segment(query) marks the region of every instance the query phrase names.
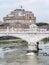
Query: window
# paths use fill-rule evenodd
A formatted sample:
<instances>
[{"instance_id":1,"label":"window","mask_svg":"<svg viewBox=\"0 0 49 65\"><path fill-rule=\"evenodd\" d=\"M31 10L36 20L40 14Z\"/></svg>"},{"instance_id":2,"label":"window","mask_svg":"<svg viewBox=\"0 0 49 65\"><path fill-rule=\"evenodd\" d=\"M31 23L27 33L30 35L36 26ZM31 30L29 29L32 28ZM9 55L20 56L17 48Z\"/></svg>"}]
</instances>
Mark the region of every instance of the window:
<instances>
[{"instance_id":1,"label":"window","mask_svg":"<svg viewBox=\"0 0 49 65\"><path fill-rule=\"evenodd\" d=\"M28 18L31 19L31 16Z\"/></svg>"}]
</instances>

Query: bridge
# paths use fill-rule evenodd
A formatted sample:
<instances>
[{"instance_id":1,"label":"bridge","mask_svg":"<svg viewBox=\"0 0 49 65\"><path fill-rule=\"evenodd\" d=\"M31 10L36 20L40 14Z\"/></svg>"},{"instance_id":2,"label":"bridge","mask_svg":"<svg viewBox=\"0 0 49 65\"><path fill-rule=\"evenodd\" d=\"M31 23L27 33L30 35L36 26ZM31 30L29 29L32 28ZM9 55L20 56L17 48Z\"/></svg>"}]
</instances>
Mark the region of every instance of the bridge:
<instances>
[{"instance_id":1,"label":"bridge","mask_svg":"<svg viewBox=\"0 0 49 65\"><path fill-rule=\"evenodd\" d=\"M35 50L36 52L37 48L36 46L37 44L36 43L45 38L48 38L49 36L49 31L44 29L45 30L40 29L35 25L32 24L32 26L31 24L29 29L19 30L13 28L13 26L10 30L7 26L7 29L2 31L1 29L0 32L0 37L5 36L12 36L20 38L23 40L27 41L28 43L28 50L34 51Z\"/></svg>"}]
</instances>

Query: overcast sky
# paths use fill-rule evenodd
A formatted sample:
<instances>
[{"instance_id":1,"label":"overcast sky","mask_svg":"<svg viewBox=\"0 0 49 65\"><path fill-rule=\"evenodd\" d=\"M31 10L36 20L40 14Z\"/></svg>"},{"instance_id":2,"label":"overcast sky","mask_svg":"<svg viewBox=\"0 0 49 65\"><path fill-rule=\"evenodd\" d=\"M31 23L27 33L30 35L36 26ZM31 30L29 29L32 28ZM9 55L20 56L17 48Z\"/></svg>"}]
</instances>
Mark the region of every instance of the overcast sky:
<instances>
[{"instance_id":1,"label":"overcast sky","mask_svg":"<svg viewBox=\"0 0 49 65\"><path fill-rule=\"evenodd\" d=\"M36 17L36 21L39 22L48 22L49 24L49 0L0 0L0 20L3 20L3 17L10 13L10 11L14 10L15 9L20 8L21 4L25 10L31 10L34 14Z\"/></svg>"}]
</instances>

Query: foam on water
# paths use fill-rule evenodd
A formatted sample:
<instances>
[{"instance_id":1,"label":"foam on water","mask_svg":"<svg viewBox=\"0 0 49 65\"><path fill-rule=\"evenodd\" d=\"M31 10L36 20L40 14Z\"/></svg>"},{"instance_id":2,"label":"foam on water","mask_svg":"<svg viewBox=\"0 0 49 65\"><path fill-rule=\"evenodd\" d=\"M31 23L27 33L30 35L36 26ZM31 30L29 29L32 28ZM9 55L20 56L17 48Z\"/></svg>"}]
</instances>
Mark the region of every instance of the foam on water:
<instances>
[{"instance_id":1,"label":"foam on water","mask_svg":"<svg viewBox=\"0 0 49 65\"><path fill-rule=\"evenodd\" d=\"M9 53L17 50L18 49L14 49L6 48L7 49L0 48L0 58L4 58L5 54L8 52Z\"/></svg>"},{"instance_id":2,"label":"foam on water","mask_svg":"<svg viewBox=\"0 0 49 65\"><path fill-rule=\"evenodd\" d=\"M35 56L35 53L31 52L26 54L27 55L31 55Z\"/></svg>"},{"instance_id":3,"label":"foam on water","mask_svg":"<svg viewBox=\"0 0 49 65\"><path fill-rule=\"evenodd\" d=\"M2 48L0 48L0 58L4 58L4 49Z\"/></svg>"}]
</instances>

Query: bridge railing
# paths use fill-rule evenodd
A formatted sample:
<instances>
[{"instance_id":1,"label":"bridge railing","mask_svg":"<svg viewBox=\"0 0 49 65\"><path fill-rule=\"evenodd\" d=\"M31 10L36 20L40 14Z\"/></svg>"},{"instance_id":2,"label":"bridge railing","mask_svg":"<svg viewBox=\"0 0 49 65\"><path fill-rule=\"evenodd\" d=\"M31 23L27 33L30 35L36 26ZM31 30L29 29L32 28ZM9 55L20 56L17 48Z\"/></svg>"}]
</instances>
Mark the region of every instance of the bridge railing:
<instances>
[{"instance_id":1,"label":"bridge railing","mask_svg":"<svg viewBox=\"0 0 49 65\"><path fill-rule=\"evenodd\" d=\"M47 30L43 30L39 29L35 30L25 29L17 30L19 29L11 30L7 29L9 30L6 29L0 29L0 33L49 33L49 31Z\"/></svg>"}]
</instances>

